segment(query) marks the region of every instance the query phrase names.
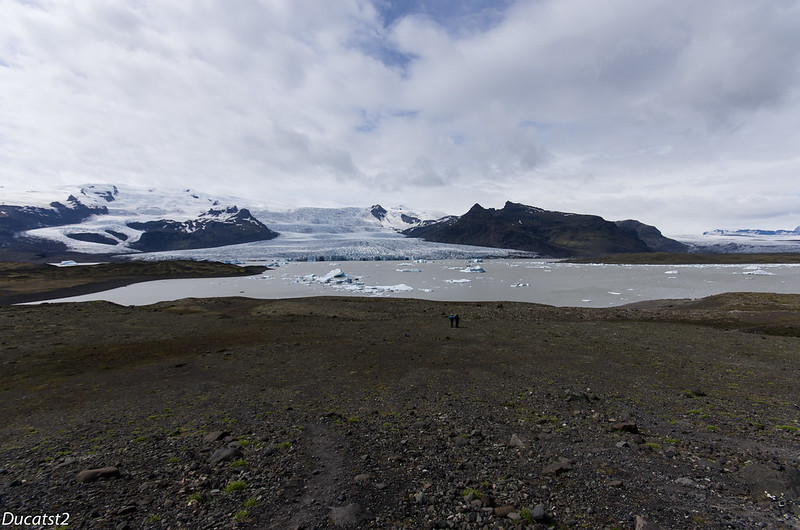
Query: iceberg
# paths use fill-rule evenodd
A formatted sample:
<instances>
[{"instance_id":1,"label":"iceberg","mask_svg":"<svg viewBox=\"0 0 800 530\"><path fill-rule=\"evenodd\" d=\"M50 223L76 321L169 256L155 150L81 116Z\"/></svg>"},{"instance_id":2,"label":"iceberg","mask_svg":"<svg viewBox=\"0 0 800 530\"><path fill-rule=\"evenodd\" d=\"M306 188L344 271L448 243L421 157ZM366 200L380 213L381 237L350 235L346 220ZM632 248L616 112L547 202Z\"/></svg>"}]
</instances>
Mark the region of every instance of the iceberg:
<instances>
[{"instance_id":1,"label":"iceberg","mask_svg":"<svg viewBox=\"0 0 800 530\"><path fill-rule=\"evenodd\" d=\"M330 271L325 275L319 278L318 281L324 283L328 283L337 278L345 278L346 276L344 272L341 269L337 268Z\"/></svg>"}]
</instances>

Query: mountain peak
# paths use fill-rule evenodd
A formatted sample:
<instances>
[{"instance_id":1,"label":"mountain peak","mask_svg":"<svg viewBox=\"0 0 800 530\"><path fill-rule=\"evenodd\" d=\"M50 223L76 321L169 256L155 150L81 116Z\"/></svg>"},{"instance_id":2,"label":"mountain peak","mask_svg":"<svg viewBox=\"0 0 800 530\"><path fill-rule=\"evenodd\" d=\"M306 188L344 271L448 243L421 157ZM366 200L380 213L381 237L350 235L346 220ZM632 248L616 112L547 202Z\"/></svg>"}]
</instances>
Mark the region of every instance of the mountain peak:
<instances>
[{"instance_id":1,"label":"mountain peak","mask_svg":"<svg viewBox=\"0 0 800 530\"><path fill-rule=\"evenodd\" d=\"M436 242L472 245L528 251L551 257L567 257L629 252L647 252L662 248L669 242L681 247L679 251L685 250L682 244L663 237L657 229L635 221L626 222L619 225L597 216L553 212L534 207L508 201L502 209L486 209L477 203L463 216L431 224L423 225L404 231L406 235Z\"/></svg>"},{"instance_id":2,"label":"mountain peak","mask_svg":"<svg viewBox=\"0 0 800 530\"><path fill-rule=\"evenodd\" d=\"M387 210L380 205L376 204L371 207L370 212L372 215L380 221L383 221L388 213Z\"/></svg>"},{"instance_id":3,"label":"mountain peak","mask_svg":"<svg viewBox=\"0 0 800 530\"><path fill-rule=\"evenodd\" d=\"M478 213L487 211L487 209L481 206L479 203L475 203L470 209L467 213L467 214L474 213Z\"/></svg>"}]
</instances>

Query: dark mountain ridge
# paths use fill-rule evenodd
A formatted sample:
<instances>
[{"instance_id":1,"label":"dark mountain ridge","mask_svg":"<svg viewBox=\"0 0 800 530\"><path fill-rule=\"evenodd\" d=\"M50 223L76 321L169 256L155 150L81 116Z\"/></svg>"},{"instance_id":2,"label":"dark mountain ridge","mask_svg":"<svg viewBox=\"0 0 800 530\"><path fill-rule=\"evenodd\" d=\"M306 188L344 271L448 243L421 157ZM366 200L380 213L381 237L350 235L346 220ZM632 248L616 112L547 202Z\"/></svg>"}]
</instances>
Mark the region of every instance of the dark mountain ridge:
<instances>
[{"instance_id":1,"label":"dark mountain ridge","mask_svg":"<svg viewBox=\"0 0 800 530\"><path fill-rule=\"evenodd\" d=\"M635 253L659 251L682 252L687 250L687 246L663 236L656 228L634 220L612 222L595 215L577 214L551 211L507 201L503 209L485 208L476 203L466 214L406 230L405 235L435 242L492 247L527 251L550 257L566 257L587 256L618 253Z\"/></svg>"},{"instance_id":2,"label":"dark mountain ridge","mask_svg":"<svg viewBox=\"0 0 800 530\"><path fill-rule=\"evenodd\" d=\"M93 215L108 214L108 209L104 206L89 206L82 204L74 195L70 195L65 202L51 202L49 207L0 205L0 248L6 248L30 244L25 238L19 239L15 236L21 232L38 228L69 225L82 222Z\"/></svg>"},{"instance_id":3,"label":"dark mountain ridge","mask_svg":"<svg viewBox=\"0 0 800 530\"><path fill-rule=\"evenodd\" d=\"M210 210L197 218L181 222L172 220L166 220L126 223L130 227L144 232L138 240L129 244L131 248L147 252L170 250L209 248L272 239L279 235L252 216L248 209L239 209L235 206Z\"/></svg>"}]
</instances>

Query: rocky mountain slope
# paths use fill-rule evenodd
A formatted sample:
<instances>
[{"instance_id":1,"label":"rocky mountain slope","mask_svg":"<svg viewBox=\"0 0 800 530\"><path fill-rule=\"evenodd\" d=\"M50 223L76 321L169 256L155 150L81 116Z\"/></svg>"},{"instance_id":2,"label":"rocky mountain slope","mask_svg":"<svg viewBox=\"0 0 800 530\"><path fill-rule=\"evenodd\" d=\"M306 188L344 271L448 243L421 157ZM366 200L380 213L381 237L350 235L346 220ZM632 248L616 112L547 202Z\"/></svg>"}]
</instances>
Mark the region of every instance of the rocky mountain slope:
<instances>
[{"instance_id":1,"label":"rocky mountain slope","mask_svg":"<svg viewBox=\"0 0 800 530\"><path fill-rule=\"evenodd\" d=\"M140 237L129 245L133 249L150 252L168 250L205 248L223 246L272 239L278 235L252 216L247 209L239 209L235 205L224 208L212 209L199 215L197 219L193 219L181 222L172 220L165 220L141 222L130 222L126 225L133 229L142 231Z\"/></svg>"},{"instance_id":2,"label":"rocky mountain slope","mask_svg":"<svg viewBox=\"0 0 800 530\"><path fill-rule=\"evenodd\" d=\"M52 255L59 253L103 254L108 255L218 248L247 243L269 241L283 234L282 241L292 245L331 240L364 240L393 238L403 240L399 232L440 215L412 211L402 206L387 208L377 204L370 207L324 208L303 207L291 208L265 207L240 198L221 198L204 195L189 189L177 191L135 188L128 186L89 184L71 190L66 202L52 201L48 203L38 198L43 192L27 192L15 198L6 192L0 201L0 248L8 250L24 250ZM16 202L24 204L39 201L39 206L10 204ZM338 255L335 249L327 254Z\"/></svg>"},{"instance_id":3,"label":"rocky mountain slope","mask_svg":"<svg viewBox=\"0 0 800 530\"><path fill-rule=\"evenodd\" d=\"M679 252L686 251L687 247L681 243L664 237L656 228L634 220L611 222L598 216L556 212L509 202L502 209L484 208L477 203L464 216L450 218L406 230L404 234L430 241L522 250L550 257L565 257L619 253L660 251Z\"/></svg>"},{"instance_id":4,"label":"rocky mountain slope","mask_svg":"<svg viewBox=\"0 0 800 530\"><path fill-rule=\"evenodd\" d=\"M64 203L55 201L46 206L36 206L0 205L0 249L28 244L29 239L24 237L17 237L18 234L31 230L47 227L63 226L82 222L94 215L101 215L109 213L107 207L98 204L86 205L79 201L74 195L70 195Z\"/></svg>"},{"instance_id":5,"label":"rocky mountain slope","mask_svg":"<svg viewBox=\"0 0 800 530\"><path fill-rule=\"evenodd\" d=\"M0 206L0 246L11 249L28 248L50 251L71 251L100 254L116 254L216 247L275 238L278 234L259 221L246 209L231 205L222 205L219 200L201 196L189 189L177 194L166 194L151 190L140 190L109 185L85 185L76 194L70 195L65 204L53 202L48 206Z\"/></svg>"}]
</instances>

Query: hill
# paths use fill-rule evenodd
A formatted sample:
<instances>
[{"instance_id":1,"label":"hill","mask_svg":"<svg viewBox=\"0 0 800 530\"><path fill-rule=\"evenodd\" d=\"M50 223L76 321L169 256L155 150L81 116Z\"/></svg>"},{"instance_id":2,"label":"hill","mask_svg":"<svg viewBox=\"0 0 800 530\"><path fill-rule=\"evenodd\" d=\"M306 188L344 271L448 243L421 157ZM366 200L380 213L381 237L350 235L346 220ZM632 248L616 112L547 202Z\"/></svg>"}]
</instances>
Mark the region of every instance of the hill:
<instances>
[{"instance_id":1,"label":"hill","mask_svg":"<svg viewBox=\"0 0 800 530\"><path fill-rule=\"evenodd\" d=\"M556 212L506 201L502 209L484 208L477 203L463 216L450 218L412 228L403 232L406 236L421 238L428 241L511 249L533 252L550 257L568 257L623 253L637 253L658 251L685 252L689 248L679 242L664 237L656 228L634 220L611 222L599 216Z\"/></svg>"}]
</instances>

